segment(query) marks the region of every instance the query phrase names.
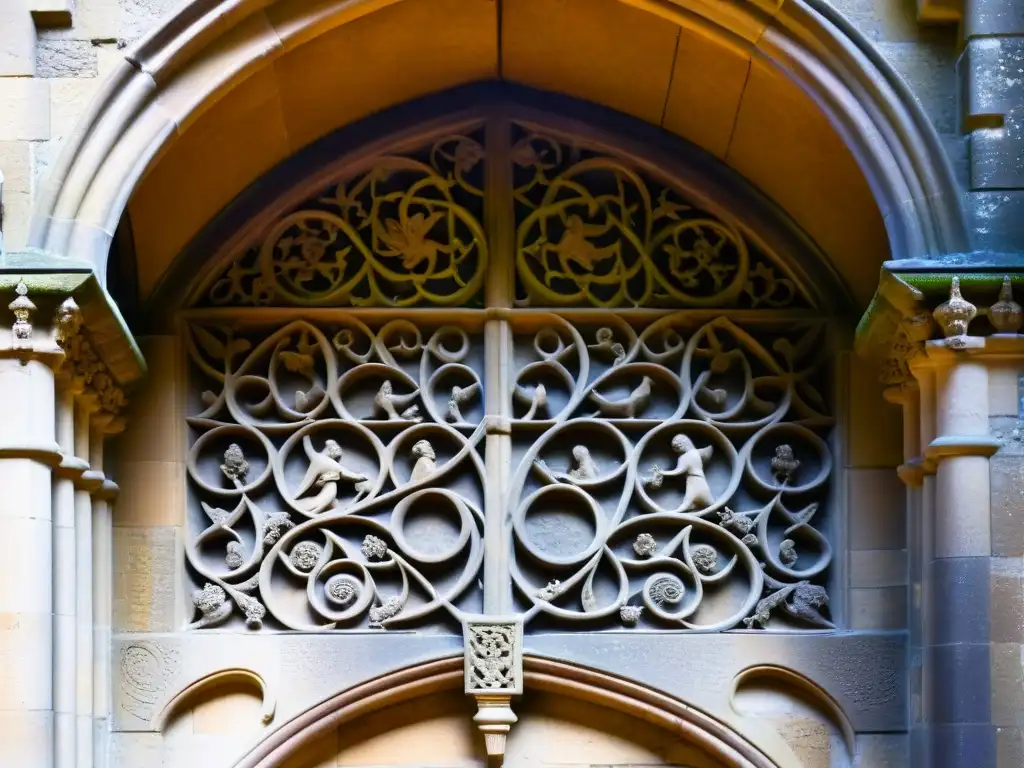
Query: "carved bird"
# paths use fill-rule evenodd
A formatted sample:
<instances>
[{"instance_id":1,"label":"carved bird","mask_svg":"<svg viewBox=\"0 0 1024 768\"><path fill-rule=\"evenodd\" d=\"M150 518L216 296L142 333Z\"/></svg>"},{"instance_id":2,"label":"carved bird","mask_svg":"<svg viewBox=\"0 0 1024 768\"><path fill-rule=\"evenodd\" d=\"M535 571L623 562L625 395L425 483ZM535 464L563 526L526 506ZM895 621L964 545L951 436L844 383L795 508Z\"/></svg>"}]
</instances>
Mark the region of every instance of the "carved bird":
<instances>
[{"instance_id":1,"label":"carved bird","mask_svg":"<svg viewBox=\"0 0 1024 768\"><path fill-rule=\"evenodd\" d=\"M516 402L521 405L528 408L527 412L521 417L524 420L530 420L534 418L541 412L547 413L547 407L548 401L544 384L538 384L533 388L532 392L525 388L517 384L514 390L513 395Z\"/></svg>"},{"instance_id":2,"label":"carved bird","mask_svg":"<svg viewBox=\"0 0 1024 768\"><path fill-rule=\"evenodd\" d=\"M374 402L377 408L385 413L388 420L406 420L418 422L422 420L418 415L418 406L409 404L418 396L418 392L402 395L395 394L390 380L385 380L378 391L374 398ZM398 408L406 408L400 414Z\"/></svg>"},{"instance_id":3,"label":"carved bird","mask_svg":"<svg viewBox=\"0 0 1024 768\"><path fill-rule=\"evenodd\" d=\"M600 415L606 418L634 418L641 413L648 407L652 390L653 381L649 376L644 376L642 382L625 398L621 400L611 401L606 398L596 391L591 391L588 398L597 405Z\"/></svg>"},{"instance_id":4,"label":"carved bird","mask_svg":"<svg viewBox=\"0 0 1024 768\"><path fill-rule=\"evenodd\" d=\"M622 363L626 356L626 352L622 344L613 340L613 332L611 328L603 327L598 329L595 335L597 343L592 345L588 345L588 349L598 352L609 352L613 357L613 367Z\"/></svg>"},{"instance_id":5,"label":"carved bird","mask_svg":"<svg viewBox=\"0 0 1024 768\"><path fill-rule=\"evenodd\" d=\"M448 402L448 411L447 418L451 421L457 423L465 422L460 406L467 403L476 395L479 390L479 383L475 382L467 387L462 387L458 385L453 386L450 398Z\"/></svg>"}]
</instances>

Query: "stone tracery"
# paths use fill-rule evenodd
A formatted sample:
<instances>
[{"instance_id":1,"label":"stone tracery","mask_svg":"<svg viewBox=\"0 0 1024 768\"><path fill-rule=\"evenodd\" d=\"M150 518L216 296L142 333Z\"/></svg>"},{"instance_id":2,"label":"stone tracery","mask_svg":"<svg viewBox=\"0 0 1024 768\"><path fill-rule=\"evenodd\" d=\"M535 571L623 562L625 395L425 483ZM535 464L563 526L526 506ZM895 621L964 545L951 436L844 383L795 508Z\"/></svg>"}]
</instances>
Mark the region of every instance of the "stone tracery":
<instances>
[{"instance_id":1,"label":"stone tracery","mask_svg":"<svg viewBox=\"0 0 1024 768\"><path fill-rule=\"evenodd\" d=\"M799 313L812 304L782 263L749 242L738 226L719 220L632 162L586 141L524 124L511 124L504 155L479 124L432 140L426 146L361 160L327 191L263 228L262 240L202 284L184 329L194 395L188 470L193 508L186 554L195 591L193 627L239 622L302 630L448 627L478 613L515 612L527 626L701 629L830 627L825 589L832 553L819 510L829 502L831 418L823 395L827 325ZM514 280L488 267L488 206L502 209L504 193L515 220ZM485 606L486 560L500 554L483 546L492 525L508 531L507 605ZM505 156L512 172L504 192L487 183L487 166ZM245 306L281 305L272 315Z\"/></svg>"}]
</instances>

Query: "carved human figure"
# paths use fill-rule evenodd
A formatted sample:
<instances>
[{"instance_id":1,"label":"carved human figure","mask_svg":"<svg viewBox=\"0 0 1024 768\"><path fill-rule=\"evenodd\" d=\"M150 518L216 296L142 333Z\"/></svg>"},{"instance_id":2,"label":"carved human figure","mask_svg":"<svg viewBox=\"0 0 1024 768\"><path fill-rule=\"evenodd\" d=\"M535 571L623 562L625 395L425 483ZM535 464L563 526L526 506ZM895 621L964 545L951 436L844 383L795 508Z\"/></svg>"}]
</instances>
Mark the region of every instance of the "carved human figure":
<instances>
[{"instance_id":1,"label":"carved human figure","mask_svg":"<svg viewBox=\"0 0 1024 768\"><path fill-rule=\"evenodd\" d=\"M416 460L412 472L410 480L411 483L417 483L426 479L435 473L436 469L436 454L429 440L423 439L415 443L412 448L412 452L413 456Z\"/></svg>"},{"instance_id":2,"label":"carved human figure","mask_svg":"<svg viewBox=\"0 0 1024 768\"><path fill-rule=\"evenodd\" d=\"M684 434L679 434L672 438L671 447L678 455L676 467L670 470L661 470L656 464L652 469L652 474L643 480L645 487L660 488L664 478L680 476L685 478L685 492L680 508L683 512L695 509L703 509L714 503L714 497L707 482L704 471L704 462L709 461L713 453L713 445L698 450L691 439Z\"/></svg>"},{"instance_id":3,"label":"carved human figure","mask_svg":"<svg viewBox=\"0 0 1024 768\"><path fill-rule=\"evenodd\" d=\"M324 450L318 453L314 448L310 436L303 436L303 446L309 461L309 466L296 493L296 503L301 509L309 514L318 514L330 508L337 498L339 482L353 483L356 494L354 501L358 501L364 494L369 492L371 484L366 476L350 471L341 462L344 453L338 443L332 439L326 440ZM315 487L319 489L314 497L300 498Z\"/></svg>"},{"instance_id":4,"label":"carved human figure","mask_svg":"<svg viewBox=\"0 0 1024 768\"><path fill-rule=\"evenodd\" d=\"M572 450L572 454L576 463L576 467L570 467L567 472L556 472L551 470L542 459L537 459L535 463L550 473L556 480L576 484L582 481L594 480L600 476L600 468L585 445L577 445Z\"/></svg>"},{"instance_id":5,"label":"carved human figure","mask_svg":"<svg viewBox=\"0 0 1024 768\"><path fill-rule=\"evenodd\" d=\"M390 380L385 380L375 396L374 403L386 416L388 420L406 420L418 422L422 420L418 415L419 410L417 405L408 405L418 396L416 392L405 395L398 395L394 393L393 386ZM400 413L397 408L405 408Z\"/></svg>"}]
</instances>

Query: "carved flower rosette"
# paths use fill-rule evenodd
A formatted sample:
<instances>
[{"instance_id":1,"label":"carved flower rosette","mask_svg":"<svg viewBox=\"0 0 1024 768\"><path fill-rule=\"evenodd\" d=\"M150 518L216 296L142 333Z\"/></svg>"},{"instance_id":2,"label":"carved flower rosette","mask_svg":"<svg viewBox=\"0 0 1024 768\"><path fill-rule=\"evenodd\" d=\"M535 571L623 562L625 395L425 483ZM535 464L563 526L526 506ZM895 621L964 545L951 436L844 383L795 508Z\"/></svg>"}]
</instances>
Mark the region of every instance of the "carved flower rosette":
<instances>
[{"instance_id":1,"label":"carved flower rosette","mask_svg":"<svg viewBox=\"0 0 1024 768\"><path fill-rule=\"evenodd\" d=\"M818 526L827 503L832 459L827 439L832 423L821 396L823 328L815 324L779 332L769 327L744 329L724 317L701 322L683 313L633 325L618 317L539 314L517 320L517 379L511 399L514 454L520 458L511 482L507 512L512 524L512 574L519 608L535 629L571 625L595 629L638 626L716 632L736 628L829 628L827 597L823 584L833 555L829 542Z\"/></svg>"},{"instance_id":2,"label":"carved flower rosette","mask_svg":"<svg viewBox=\"0 0 1024 768\"><path fill-rule=\"evenodd\" d=\"M379 320L374 325L346 315L329 327L296 321L268 332L239 333L230 328L191 323L185 335L198 395L189 424L193 437L187 463L191 501L186 553L191 577L196 585L194 628L237 622L305 630L409 627L452 623L461 610L480 610L477 579L483 557L481 360L476 331L448 325L428 329L404 320Z\"/></svg>"}]
</instances>

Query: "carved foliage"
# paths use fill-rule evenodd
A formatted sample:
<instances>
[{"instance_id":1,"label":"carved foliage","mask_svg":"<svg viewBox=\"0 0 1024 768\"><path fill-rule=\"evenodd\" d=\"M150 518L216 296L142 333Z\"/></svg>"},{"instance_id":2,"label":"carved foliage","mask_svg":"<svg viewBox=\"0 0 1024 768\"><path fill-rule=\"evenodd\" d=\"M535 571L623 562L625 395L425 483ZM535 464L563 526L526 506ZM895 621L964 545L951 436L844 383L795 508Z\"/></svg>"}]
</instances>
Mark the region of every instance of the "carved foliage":
<instances>
[{"instance_id":1,"label":"carved foliage","mask_svg":"<svg viewBox=\"0 0 1024 768\"><path fill-rule=\"evenodd\" d=\"M523 126L516 126L516 140L510 153L514 167L514 197L517 211L516 260L520 305L552 306L783 307L803 303L795 283L776 265L752 248L734 226L691 204L676 190L648 177L624 159Z\"/></svg>"},{"instance_id":2,"label":"carved foliage","mask_svg":"<svg viewBox=\"0 0 1024 768\"><path fill-rule=\"evenodd\" d=\"M191 324L187 339L196 382L202 381L197 414L189 419L194 438L187 462L193 504L186 553L195 585L195 628L221 624L239 615L254 629L268 620L292 629L411 626L437 622L478 606L477 574L482 560L482 457L481 352L476 334L450 325L424 330L408 321L396 320L371 326L348 314L328 328L295 321L261 338L237 334L230 329Z\"/></svg>"},{"instance_id":3,"label":"carved foliage","mask_svg":"<svg viewBox=\"0 0 1024 768\"><path fill-rule=\"evenodd\" d=\"M480 224L484 152L479 132L443 138L418 151L381 155L353 169L347 177L276 221L258 245L245 253L208 287L204 302L212 305L351 306L409 306L423 303L453 305L470 303L479 291L488 262L486 239Z\"/></svg>"},{"instance_id":4,"label":"carved foliage","mask_svg":"<svg viewBox=\"0 0 1024 768\"><path fill-rule=\"evenodd\" d=\"M507 512L513 527L512 574L524 620L540 627L575 624L592 628L619 624L709 631L745 626L830 627L822 582L832 561L832 548L817 523L827 499L833 460L826 439L832 421L817 387L822 374L823 329L816 325L779 330L741 327L722 317L702 324L681 312L637 328L610 316L600 321L551 315L520 322L518 375L513 400L512 436L523 457L512 477Z\"/></svg>"}]
</instances>

